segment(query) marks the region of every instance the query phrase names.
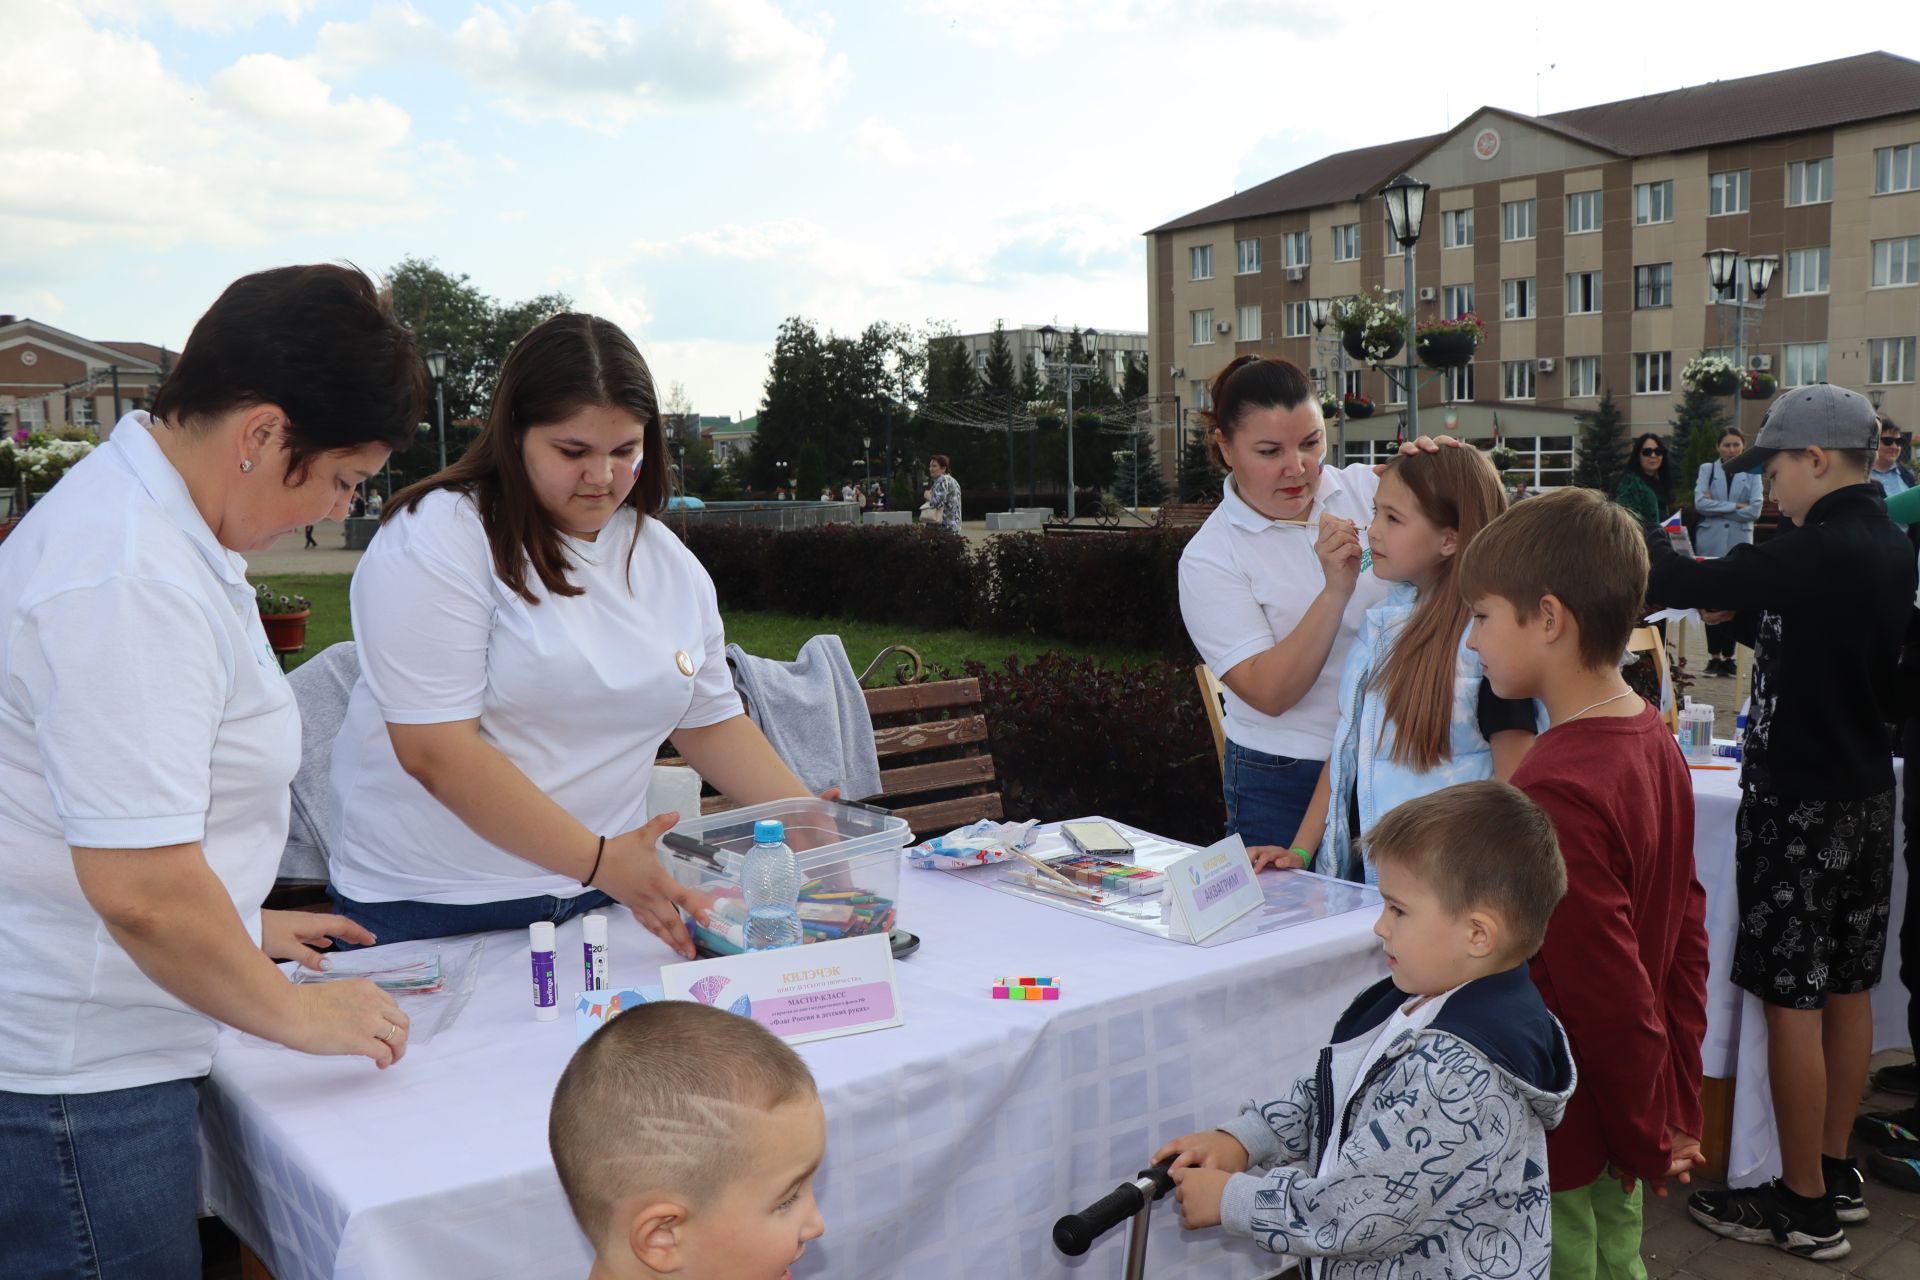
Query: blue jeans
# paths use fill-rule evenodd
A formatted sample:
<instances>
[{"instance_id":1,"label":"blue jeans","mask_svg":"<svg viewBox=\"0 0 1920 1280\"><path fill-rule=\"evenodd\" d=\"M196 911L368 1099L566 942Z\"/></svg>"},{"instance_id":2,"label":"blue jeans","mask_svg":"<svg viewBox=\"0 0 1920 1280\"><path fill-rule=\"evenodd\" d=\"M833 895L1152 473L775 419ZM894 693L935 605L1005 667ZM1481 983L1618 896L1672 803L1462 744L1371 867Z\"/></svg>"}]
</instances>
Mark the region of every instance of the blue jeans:
<instances>
[{"instance_id":1,"label":"blue jeans","mask_svg":"<svg viewBox=\"0 0 1920 1280\"><path fill-rule=\"evenodd\" d=\"M198 1093L194 1080L181 1080L99 1093L43 1095L0 1092L0 1209L0 1275L19 1280L200 1280L201 1260L198 1232L198 1151L195 1133Z\"/></svg>"},{"instance_id":2,"label":"blue jeans","mask_svg":"<svg viewBox=\"0 0 1920 1280\"><path fill-rule=\"evenodd\" d=\"M1223 790L1228 814L1227 833L1240 835L1247 846L1264 845L1291 847L1313 796L1325 761L1294 759L1245 748L1227 739L1223 767Z\"/></svg>"},{"instance_id":3,"label":"blue jeans","mask_svg":"<svg viewBox=\"0 0 1920 1280\"><path fill-rule=\"evenodd\" d=\"M380 944L446 937L474 933L523 929L540 920L559 924L587 912L613 903L606 893L594 889L572 898L540 896L480 904L444 904L404 900L369 903L350 901L329 885L335 911L371 931ZM341 953L358 948L337 939L330 950Z\"/></svg>"}]
</instances>

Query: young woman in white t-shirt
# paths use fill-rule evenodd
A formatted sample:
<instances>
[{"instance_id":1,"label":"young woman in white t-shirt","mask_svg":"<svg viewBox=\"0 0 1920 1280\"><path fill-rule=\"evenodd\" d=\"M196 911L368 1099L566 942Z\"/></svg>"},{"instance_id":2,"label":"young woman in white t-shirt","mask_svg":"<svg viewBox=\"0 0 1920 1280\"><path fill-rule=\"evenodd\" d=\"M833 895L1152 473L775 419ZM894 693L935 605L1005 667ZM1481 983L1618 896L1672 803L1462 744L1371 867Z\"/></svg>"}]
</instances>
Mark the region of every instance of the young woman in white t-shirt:
<instances>
[{"instance_id":1,"label":"young woman in white t-shirt","mask_svg":"<svg viewBox=\"0 0 1920 1280\"><path fill-rule=\"evenodd\" d=\"M1306 374L1283 359L1245 356L1226 366L1212 384L1209 445L1228 472L1222 501L1184 550L1178 575L1182 617L1196 648L1227 690L1223 783L1229 830L1257 850L1283 851L1299 829L1331 747L1336 722L1339 674L1365 612L1385 597L1386 584L1361 572L1361 529L1370 521L1379 479L1370 465L1326 466L1327 428Z\"/></svg>"},{"instance_id":2,"label":"young woman in white t-shirt","mask_svg":"<svg viewBox=\"0 0 1920 1280\"><path fill-rule=\"evenodd\" d=\"M648 782L659 747L667 738L706 780L743 805L808 793L743 712L728 671L714 589L706 571L656 517L667 501L669 461L652 376L630 338L606 320L570 312L550 318L520 339L503 365L484 431L456 464L395 496L350 588L361 673L334 749L330 776L331 892L339 911L389 941L557 922L615 900L682 955L693 954L680 909L704 914L709 899L676 883L661 866L655 845L679 815L646 820Z\"/></svg>"},{"instance_id":3,"label":"young woman in white t-shirt","mask_svg":"<svg viewBox=\"0 0 1920 1280\"><path fill-rule=\"evenodd\" d=\"M421 362L411 338L360 271L320 264L265 271L234 282L196 324L151 408L122 416L103 445L65 476L0 547L0 875L9 912L0 944L0 1276L124 1276L152 1280L199 1280L196 1109L222 1023L308 1053L365 1056L384 1068L404 1056L409 1017L370 981L292 984L272 961L297 959L317 969L329 936L366 945L375 937L338 917L261 910L288 836L290 783L300 760L300 713L263 630L241 552L260 550L318 520L342 517L350 497L414 431L424 398Z\"/></svg>"}]
</instances>

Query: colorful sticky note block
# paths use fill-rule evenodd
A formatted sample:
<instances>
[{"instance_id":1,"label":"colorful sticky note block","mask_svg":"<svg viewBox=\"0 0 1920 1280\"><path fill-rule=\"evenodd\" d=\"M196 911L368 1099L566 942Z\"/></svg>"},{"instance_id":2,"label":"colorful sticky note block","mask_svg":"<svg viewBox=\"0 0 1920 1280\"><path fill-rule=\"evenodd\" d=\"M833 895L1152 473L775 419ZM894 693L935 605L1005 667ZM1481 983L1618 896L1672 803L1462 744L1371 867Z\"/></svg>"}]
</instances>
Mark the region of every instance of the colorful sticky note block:
<instances>
[{"instance_id":1,"label":"colorful sticky note block","mask_svg":"<svg viewBox=\"0 0 1920 1280\"><path fill-rule=\"evenodd\" d=\"M1057 986L1048 986L1037 989L1042 999L1047 1000L1059 1000L1060 990Z\"/></svg>"}]
</instances>

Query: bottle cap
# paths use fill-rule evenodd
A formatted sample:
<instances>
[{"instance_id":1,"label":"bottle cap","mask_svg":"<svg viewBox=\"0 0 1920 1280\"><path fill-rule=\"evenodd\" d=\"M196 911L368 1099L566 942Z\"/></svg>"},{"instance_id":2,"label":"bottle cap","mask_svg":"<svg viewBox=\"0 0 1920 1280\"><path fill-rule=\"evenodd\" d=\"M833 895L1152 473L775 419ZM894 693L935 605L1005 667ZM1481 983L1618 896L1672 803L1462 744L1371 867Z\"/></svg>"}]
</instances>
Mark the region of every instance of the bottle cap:
<instances>
[{"instance_id":1,"label":"bottle cap","mask_svg":"<svg viewBox=\"0 0 1920 1280\"><path fill-rule=\"evenodd\" d=\"M541 921L530 924L530 949L537 952L552 952L555 948L555 925L549 921Z\"/></svg>"},{"instance_id":2,"label":"bottle cap","mask_svg":"<svg viewBox=\"0 0 1920 1280\"><path fill-rule=\"evenodd\" d=\"M606 916L594 912L583 917L583 941L589 944L602 945L607 943L608 929Z\"/></svg>"},{"instance_id":3,"label":"bottle cap","mask_svg":"<svg viewBox=\"0 0 1920 1280\"><path fill-rule=\"evenodd\" d=\"M756 843L766 844L784 842L784 823L779 820L763 819L755 822L754 835Z\"/></svg>"}]
</instances>

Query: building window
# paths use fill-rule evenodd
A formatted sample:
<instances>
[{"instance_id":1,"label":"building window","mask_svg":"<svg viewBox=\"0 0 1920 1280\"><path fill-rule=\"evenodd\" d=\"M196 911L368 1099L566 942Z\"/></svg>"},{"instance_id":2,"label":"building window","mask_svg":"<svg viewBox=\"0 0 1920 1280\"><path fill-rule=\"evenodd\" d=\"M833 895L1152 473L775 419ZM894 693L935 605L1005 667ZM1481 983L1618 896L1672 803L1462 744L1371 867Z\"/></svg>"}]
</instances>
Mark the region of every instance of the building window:
<instances>
[{"instance_id":1,"label":"building window","mask_svg":"<svg viewBox=\"0 0 1920 1280\"><path fill-rule=\"evenodd\" d=\"M1635 309L1665 308L1672 306L1672 263L1635 267Z\"/></svg>"},{"instance_id":2,"label":"building window","mask_svg":"<svg viewBox=\"0 0 1920 1280\"><path fill-rule=\"evenodd\" d=\"M1830 249L1826 247L1791 250L1787 256L1787 279L1785 292L1789 296L1823 294L1829 293L1830 261Z\"/></svg>"},{"instance_id":3,"label":"building window","mask_svg":"<svg viewBox=\"0 0 1920 1280\"><path fill-rule=\"evenodd\" d=\"M1602 191L1594 190L1567 195L1567 218L1566 235L1599 232L1602 228Z\"/></svg>"},{"instance_id":4,"label":"building window","mask_svg":"<svg viewBox=\"0 0 1920 1280\"><path fill-rule=\"evenodd\" d=\"M1342 396L1357 396L1363 394L1363 371L1354 370L1344 372Z\"/></svg>"},{"instance_id":5,"label":"building window","mask_svg":"<svg viewBox=\"0 0 1920 1280\"><path fill-rule=\"evenodd\" d=\"M1720 302L1729 302L1733 301L1746 302L1750 300L1746 270L1742 267L1736 270L1734 280L1725 294L1715 289L1710 276L1706 280L1705 297L1706 303L1710 306Z\"/></svg>"},{"instance_id":6,"label":"building window","mask_svg":"<svg viewBox=\"0 0 1920 1280\"><path fill-rule=\"evenodd\" d=\"M1583 272L1569 273L1567 277L1567 302L1566 311L1568 315L1595 314L1602 310L1601 272L1595 271Z\"/></svg>"},{"instance_id":7,"label":"building window","mask_svg":"<svg viewBox=\"0 0 1920 1280\"><path fill-rule=\"evenodd\" d=\"M1258 342L1262 335L1262 312L1258 304L1238 307L1238 325L1236 337L1239 342Z\"/></svg>"},{"instance_id":8,"label":"building window","mask_svg":"<svg viewBox=\"0 0 1920 1280\"><path fill-rule=\"evenodd\" d=\"M1190 262L1190 278L1195 281L1211 279L1213 275L1213 249L1211 245L1193 246L1189 249Z\"/></svg>"},{"instance_id":9,"label":"building window","mask_svg":"<svg viewBox=\"0 0 1920 1280\"><path fill-rule=\"evenodd\" d=\"M1261 270L1261 251L1260 242L1257 238L1241 239L1236 242L1237 256L1237 265L1236 269L1238 274L1258 274Z\"/></svg>"},{"instance_id":10,"label":"building window","mask_svg":"<svg viewBox=\"0 0 1920 1280\"><path fill-rule=\"evenodd\" d=\"M1920 144L1909 144L1901 146L1875 149L1875 195L1914 190L1920 187Z\"/></svg>"},{"instance_id":11,"label":"building window","mask_svg":"<svg viewBox=\"0 0 1920 1280\"><path fill-rule=\"evenodd\" d=\"M1566 363L1566 393L1569 398L1597 397L1599 393L1599 358L1594 356L1570 357Z\"/></svg>"},{"instance_id":12,"label":"building window","mask_svg":"<svg viewBox=\"0 0 1920 1280\"><path fill-rule=\"evenodd\" d=\"M1212 406L1209 382L1205 379L1191 379L1189 383L1189 399L1193 408L1197 410L1211 410Z\"/></svg>"},{"instance_id":13,"label":"building window","mask_svg":"<svg viewBox=\"0 0 1920 1280\"><path fill-rule=\"evenodd\" d=\"M78 427L97 425L94 413L94 404L91 396L77 396L72 398L70 411L71 415L70 425Z\"/></svg>"},{"instance_id":14,"label":"building window","mask_svg":"<svg viewBox=\"0 0 1920 1280\"><path fill-rule=\"evenodd\" d=\"M1214 331L1213 310L1209 309L1190 311L1191 333L1191 345L1211 345L1214 340Z\"/></svg>"},{"instance_id":15,"label":"building window","mask_svg":"<svg viewBox=\"0 0 1920 1280\"><path fill-rule=\"evenodd\" d=\"M1385 395L1384 404L1391 406L1405 405L1406 401L1404 390L1398 379L1391 372L1385 376Z\"/></svg>"},{"instance_id":16,"label":"building window","mask_svg":"<svg viewBox=\"0 0 1920 1280\"><path fill-rule=\"evenodd\" d=\"M974 355L974 366L977 372L984 372L987 367L990 353L986 350L975 350Z\"/></svg>"},{"instance_id":17,"label":"building window","mask_svg":"<svg viewBox=\"0 0 1920 1280\"><path fill-rule=\"evenodd\" d=\"M1787 344L1784 348L1784 386L1791 387L1823 383L1827 382L1828 343Z\"/></svg>"},{"instance_id":18,"label":"building window","mask_svg":"<svg viewBox=\"0 0 1920 1280\"><path fill-rule=\"evenodd\" d=\"M1531 198L1502 204L1502 238L1506 241L1530 240L1536 238L1536 200Z\"/></svg>"},{"instance_id":19,"label":"building window","mask_svg":"<svg viewBox=\"0 0 1920 1280\"><path fill-rule=\"evenodd\" d=\"M1868 383L1901 383L1915 381L1916 337L1871 339Z\"/></svg>"},{"instance_id":20,"label":"building window","mask_svg":"<svg viewBox=\"0 0 1920 1280\"><path fill-rule=\"evenodd\" d=\"M1635 353L1633 357L1634 365L1634 394L1667 394L1671 389L1671 352L1658 352L1654 353Z\"/></svg>"},{"instance_id":21,"label":"building window","mask_svg":"<svg viewBox=\"0 0 1920 1280\"><path fill-rule=\"evenodd\" d=\"M1334 261L1356 261L1361 257L1360 234L1360 225L1356 223L1336 226L1332 229L1332 256Z\"/></svg>"},{"instance_id":22,"label":"building window","mask_svg":"<svg viewBox=\"0 0 1920 1280\"><path fill-rule=\"evenodd\" d=\"M35 430L46 426L46 404L43 399L17 400L14 406L16 414L15 425L18 429Z\"/></svg>"},{"instance_id":23,"label":"building window","mask_svg":"<svg viewBox=\"0 0 1920 1280\"><path fill-rule=\"evenodd\" d=\"M1833 159L1829 157L1811 161L1795 162L1789 165L1786 189L1786 205L1791 206L1831 202L1833 195Z\"/></svg>"},{"instance_id":24,"label":"building window","mask_svg":"<svg viewBox=\"0 0 1920 1280\"><path fill-rule=\"evenodd\" d=\"M1709 216L1720 216L1749 212L1749 170L1742 169L1711 174L1709 186Z\"/></svg>"},{"instance_id":25,"label":"building window","mask_svg":"<svg viewBox=\"0 0 1920 1280\"><path fill-rule=\"evenodd\" d=\"M1474 209L1470 208L1442 211L1442 248L1471 247L1474 243Z\"/></svg>"},{"instance_id":26,"label":"building window","mask_svg":"<svg viewBox=\"0 0 1920 1280\"><path fill-rule=\"evenodd\" d=\"M1445 399L1451 402L1471 402L1475 397L1473 373L1475 366L1470 364L1450 367L1447 371L1445 382Z\"/></svg>"},{"instance_id":27,"label":"building window","mask_svg":"<svg viewBox=\"0 0 1920 1280\"><path fill-rule=\"evenodd\" d=\"M1404 248L1394 235L1390 222L1383 226L1385 248L1384 252L1386 257L1397 257L1404 256Z\"/></svg>"},{"instance_id":28,"label":"building window","mask_svg":"<svg viewBox=\"0 0 1920 1280\"><path fill-rule=\"evenodd\" d=\"M1449 285L1443 287L1443 315L1445 319L1451 320L1459 318L1463 314L1474 311L1474 287L1470 285Z\"/></svg>"},{"instance_id":29,"label":"building window","mask_svg":"<svg viewBox=\"0 0 1920 1280\"><path fill-rule=\"evenodd\" d=\"M1529 319L1535 315L1535 278L1516 278L1502 281L1503 307L1503 317L1508 320Z\"/></svg>"},{"instance_id":30,"label":"building window","mask_svg":"<svg viewBox=\"0 0 1920 1280\"><path fill-rule=\"evenodd\" d=\"M1536 366L1533 360L1503 361L1502 370L1502 398L1508 400L1530 400L1536 397Z\"/></svg>"},{"instance_id":31,"label":"building window","mask_svg":"<svg viewBox=\"0 0 1920 1280\"><path fill-rule=\"evenodd\" d=\"M1310 231L1287 232L1283 237L1283 260L1286 267L1308 267L1311 260Z\"/></svg>"},{"instance_id":32,"label":"building window","mask_svg":"<svg viewBox=\"0 0 1920 1280\"><path fill-rule=\"evenodd\" d=\"M1283 337L1294 338L1310 336L1311 326L1311 308L1308 302L1286 302L1283 307Z\"/></svg>"},{"instance_id":33,"label":"building window","mask_svg":"<svg viewBox=\"0 0 1920 1280\"><path fill-rule=\"evenodd\" d=\"M1635 185L1635 225L1666 223L1673 221L1673 180Z\"/></svg>"},{"instance_id":34,"label":"building window","mask_svg":"<svg viewBox=\"0 0 1920 1280\"><path fill-rule=\"evenodd\" d=\"M1872 286L1877 287L1894 287L1920 284L1920 236L1872 242Z\"/></svg>"}]
</instances>

